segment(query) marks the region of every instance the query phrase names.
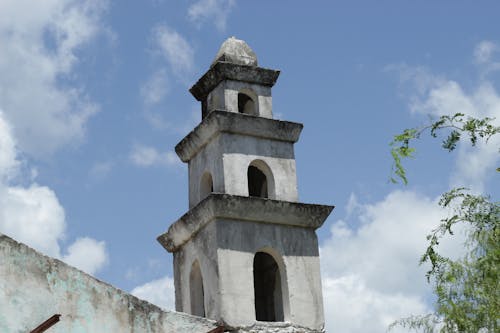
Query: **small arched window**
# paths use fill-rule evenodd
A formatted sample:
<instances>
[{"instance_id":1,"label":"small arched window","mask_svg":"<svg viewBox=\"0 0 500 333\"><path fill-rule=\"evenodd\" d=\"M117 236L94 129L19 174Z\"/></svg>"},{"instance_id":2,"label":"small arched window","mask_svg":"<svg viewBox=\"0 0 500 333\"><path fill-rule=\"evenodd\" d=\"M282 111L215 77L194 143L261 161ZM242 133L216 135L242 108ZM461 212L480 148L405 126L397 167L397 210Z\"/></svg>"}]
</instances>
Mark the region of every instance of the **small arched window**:
<instances>
[{"instance_id":1,"label":"small arched window","mask_svg":"<svg viewBox=\"0 0 500 333\"><path fill-rule=\"evenodd\" d=\"M205 172L201 178L200 187L200 200L202 200L208 196L209 194L213 192L213 180L211 175L209 172Z\"/></svg>"},{"instance_id":2,"label":"small arched window","mask_svg":"<svg viewBox=\"0 0 500 333\"><path fill-rule=\"evenodd\" d=\"M252 115L257 115L257 113L255 109L255 103L253 99L248 95L244 93L240 92L239 94L238 92L238 112L241 113Z\"/></svg>"},{"instance_id":3,"label":"small arched window","mask_svg":"<svg viewBox=\"0 0 500 333\"><path fill-rule=\"evenodd\" d=\"M274 198L274 181L273 176L271 170L266 163L260 160L254 160L249 166L247 171L248 189L249 196L265 198Z\"/></svg>"},{"instance_id":4,"label":"small arched window","mask_svg":"<svg viewBox=\"0 0 500 333\"><path fill-rule=\"evenodd\" d=\"M191 269L189 281L190 294L191 314L196 316L205 317L204 294L203 281L200 266L198 261L196 260L193 264Z\"/></svg>"},{"instance_id":5,"label":"small arched window","mask_svg":"<svg viewBox=\"0 0 500 333\"><path fill-rule=\"evenodd\" d=\"M258 168L254 166L250 165L247 172L248 180L248 186L249 196L268 198L268 187L266 175Z\"/></svg>"},{"instance_id":6,"label":"small arched window","mask_svg":"<svg viewBox=\"0 0 500 333\"><path fill-rule=\"evenodd\" d=\"M254 259L253 267L255 306L256 320L261 321L275 322L278 321L284 321L283 300L280 271L277 263L270 254L263 252L256 252Z\"/></svg>"}]
</instances>

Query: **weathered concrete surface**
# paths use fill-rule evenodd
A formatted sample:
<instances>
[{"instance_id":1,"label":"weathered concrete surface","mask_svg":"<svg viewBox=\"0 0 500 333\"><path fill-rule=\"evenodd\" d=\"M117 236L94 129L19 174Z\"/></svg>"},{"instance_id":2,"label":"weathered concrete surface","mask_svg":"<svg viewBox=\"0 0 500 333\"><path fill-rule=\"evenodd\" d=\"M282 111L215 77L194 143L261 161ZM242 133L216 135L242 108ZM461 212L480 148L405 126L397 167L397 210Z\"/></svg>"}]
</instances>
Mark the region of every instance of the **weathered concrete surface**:
<instances>
[{"instance_id":1,"label":"weathered concrete surface","mask_svg":"<svg viewBox=\"0 0 500 333\"><path fill-rule=\"evenodd\" d=\"M157 239L169 251L174 253L174 277L176 289L176 311L190 312L190 296L189 275L194 262L198 260L201 269L205 294L204 301L207 317L224 323L232 328L253 327L257 324L267 326L256 322L253 277L253 262L255 254L260 251L271 254L278 264L281 280L284 315L286 330L277 324L270 332L309 332L295 327L305 327L310 331L321 331L324 324L318 246L315 230L322 224L333 208L329 206L315 205L213 193L171 226L168 231Z\"/></svg>"},{"instance_id":2,"label":"weathered concrete surface","mask_svg":"<svg viewBox=\"0 0 500 333\"><path fill-rule=\"evenodd\" d=\"M260 322L250 326L236 328L230 329L232 333L321 333L325 332L324 329L316 330L312 330L305 327L284 322L268 323L264 323Z\"/></svg>"},{"instance_id":3,"label":"weathered concrete surface","mask_svg":"<svg viewBox=\"0 0 500 333\"><path fill-rule=\"evenodd\" d=\"M237 39L233 36L224 41L219 50L213 62L212 61L212 66L216 64L219 61L230 62L236 64L254 66L258 65L256 53L251 49L245 41Z\"/></svg>"},{"instance_id":4,"label":"weathered concrete surface","mask_svg":"<svg viewBox=\"0 0 500 333\"><path fill-rule=\"evenodd\" d=\"M170 226L167 232L159 236L158 240L162 245L166 249L170 252L175 252L184 244L192 238L203 228L209 223L217 219L232 219L239 224L246 221L255 222L259 222L263 224L275 224L292 226L309 229L313 232L322 225L334 207L332 206L300 203L266 199L254 197L237 196L218 193L212 193L205 199ZM313 251L317 251L317 247Z\"/></svg>"},{"instance_id":5,"label":"weathered concrete surface","mask_svg":"<svg viewBox=\"0 0 500 333\"><path fill-rule=\"evenodd\" d=\"M58 260L42 255L34 250L0 233L0 332L11 333L29 332L54 314L62 314L61 321L49 330L53 333L100 333L119 332L142 333L207 332L216 327L215 322L209 320L180 313L166 311L100 281Z\"/></svg>"},{"instance_id":6,"label":"weathered concrete surface","mask_svg":"<svg viewBox=\"0 0 500 333\"><path fill-rule=\"evenodd\" d=\"M268 171L267 175L269 198L287 201L298 201L298 194L296 174L296 168L293 145L299 138L302 128L302 124L275 120L241 114L222 111L213 111L203 121L176 146L176 151L183 162L189 162L189 207L191 208L198 204L205 196L201 188L203 174L210 173L213 181L213 191L216 192L242 196L249 196L247 171L250 164L255 161L260 161Z\"/></svg>"},{"instance_id":7,"label":"weathered concrete surface","mask_svg":"<svg viewBox=\"0 0 500 333\"><path fill-rule=\"evenodd\" d=\"M280 70L275 70L252 66L236 64L228 62L223 62L219 61L214 64L190 89L191 94L199 101L204 101L212 90L221 82L225 80L241 81L244 82L257 84L265 86L272 87L276 82L280 73Z\"/></svg>"},{"instance_id":8,"label":"weathered concrete surface","mask_svg":"<svg viewBox=\"0 0 500 333\"><path fill-rule=\"evenodd\" d=\"M175 149L177 154L183 162L187 162L217 134L221 132L244 135L276 141L281 141L291 143L297 142L300 136L303 126L302 124L293 122L276 120L230 112L218 110L211 113L183 139L176 145Z\"/></svg>"},{"instance_id":9,"label":"weathered concrete surface","mask_svg":"<svg viewBox=\"0 0 500 333\"><path fill-rule=\"evenodd\" d=\"M280 271L284 316L284 322L295 327L305 327L311 331L322 331L324 324L318 245L317 238L313 229L303 228L286 225L273 224L217 218L196 233L192 239L174 252L174 276L176 291L176 311L191 312L189 275L194 262L200 263L204 289L204 303L207 317L219 321L232 328L251 327L257 324L265 327L264 323L256 322L253 272L253 261L256 253L261 251L271 254L276 261ZM282 332L305 332L308 330L287 330ZM277 331L283 327L278 325L270 332Z\"/></svg>"},{"instance_id":10,"label":"weathered concrete surface","mask_svg":"<svg viewBox=\"0 0 500 333\"><path fill-rule=\"evenodd\" d=\"M273 119L272 110L272 100L271 87L245 82L230 80L224 80L217 85L207 96L206 113L207 114L216 110L221 110L238 113L238 94L241 92L251 97L255 104L255 109L253 115Z\"/></svg>"},{"instance_id":11,"label":"weathered concrete surface","mask_svg":"<svg viewBox=\"0 0 500 333\"><path fill-rule=\"evenodd\" d=\"M231 38L223 44L210 68L189 91L202 105L202 122L176 146L176 151L183 162L189 163L189 211L157 239L166 249L174 254L174 275L177 312L205 313L207 317L218 321L234 332L247 333L275 332L298 333L324 332L324 320L318 244L316 231L323 223L334 207L298 203L296 167L293 144L299 139L302 124L273 120L271 89L279 75L279 71L257 67L257 57L245 42ZM262 322L255 319L268 320L281 322Z\"/></svg>"}]
</instances>

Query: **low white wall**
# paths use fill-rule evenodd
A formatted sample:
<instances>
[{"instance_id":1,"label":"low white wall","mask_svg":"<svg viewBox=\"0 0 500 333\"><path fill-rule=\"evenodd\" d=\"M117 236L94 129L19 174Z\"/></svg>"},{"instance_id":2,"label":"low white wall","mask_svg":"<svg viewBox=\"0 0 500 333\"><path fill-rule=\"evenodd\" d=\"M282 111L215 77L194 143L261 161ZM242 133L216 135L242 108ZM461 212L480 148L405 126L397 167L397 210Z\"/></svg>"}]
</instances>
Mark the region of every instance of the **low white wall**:
<instances>
[{"instance_id":1,"label":"low white wall","mask_svg":"<svg viewBox=\"0 0 500 333\"><path fill-rule=\"evenodd\" d=\"M102 282L60 261L43 255L23 244L19 243L0 233L0 332L5 333L29 332L54 314L61 314L61 320L50 329L50 333L108 333L112 332L168 333L208 332L217 326L215 322L181 313L164 311L156 306L141 300L112 286Z\"/></svg>"}]
</instances>

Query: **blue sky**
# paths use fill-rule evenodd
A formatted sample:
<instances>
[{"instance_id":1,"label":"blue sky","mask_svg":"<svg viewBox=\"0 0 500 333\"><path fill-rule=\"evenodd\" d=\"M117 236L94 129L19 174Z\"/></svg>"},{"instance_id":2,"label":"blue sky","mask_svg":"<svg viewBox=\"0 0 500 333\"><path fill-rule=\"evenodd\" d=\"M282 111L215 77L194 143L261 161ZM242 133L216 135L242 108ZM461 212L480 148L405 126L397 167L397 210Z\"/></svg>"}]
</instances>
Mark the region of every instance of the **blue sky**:
<instances>
[{"instance_id":1,"label":"blue sky","mask_svg":"<svg viewBox=\"0 0 500 333\"><path fill-rule=\"evenodd\" d=\"M179 1L158 0L132 1L93 0L36 2L0 0L0 140L0 231L81 268L114 285L167 307L172 307L172 259L154 239L188 209L187 168L177 158L172 148L201 120L200 106L187 90L207 70L222 42L231 35L246 41L257 54L260 66L283 71L273 90L274 116L306 125L296 146L299 201L335 205L336 209L318 233L320 238L327 330L337 332L383 332L387 324L397 317L430 310L429 291L417 262L425 246L425 236L445 213L435 206L439 194L456 185L465 185L498 198L499 181L493 170L498 161L498 140L472 150L462 145L453 155L439 151L438 140L423 140L418 145L418 158L407 165L411 184L407 188L388 183L391 164L388 145L393 135L405 128L423 124L430 117L460 111L476 116L500 117L500 27L498 21L500 6L497 2L322 1L304 2L205 0ZM460 252L460 245L451 241L442 247L452 255Z\"/></svg>"}]
</instances>

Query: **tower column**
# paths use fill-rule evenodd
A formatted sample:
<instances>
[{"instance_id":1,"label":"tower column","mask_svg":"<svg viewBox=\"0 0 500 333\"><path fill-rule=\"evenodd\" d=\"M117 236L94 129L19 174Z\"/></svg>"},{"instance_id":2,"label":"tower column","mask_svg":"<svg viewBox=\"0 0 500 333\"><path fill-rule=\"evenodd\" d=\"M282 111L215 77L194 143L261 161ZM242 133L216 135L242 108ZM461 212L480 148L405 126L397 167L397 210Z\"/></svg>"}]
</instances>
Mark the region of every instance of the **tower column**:
<instances>
[{"instance_id":1,"label":"tower column","mask_svg":"<svg viewBox=\"0 0 500 333\"><path fill-rule=\"evenodd\" d=\"M321 226L332 211L334 206L300 203L298 195L294 147L303 128L302 124L272 119L272 90L280 71L258 67L256 55L245 42L232 37L224 42L210 68L189 91L202 104L202 122L176 146L177 155L189 166L189 211L169 227L168 231L158 237L158 241L174 256L174 271L176 302L176 310L221 321L229 328L263 332L271 328L275 331L298 332L323 332L324 322L318 243L315 230Z\"/></svg>"}]
</instances>

